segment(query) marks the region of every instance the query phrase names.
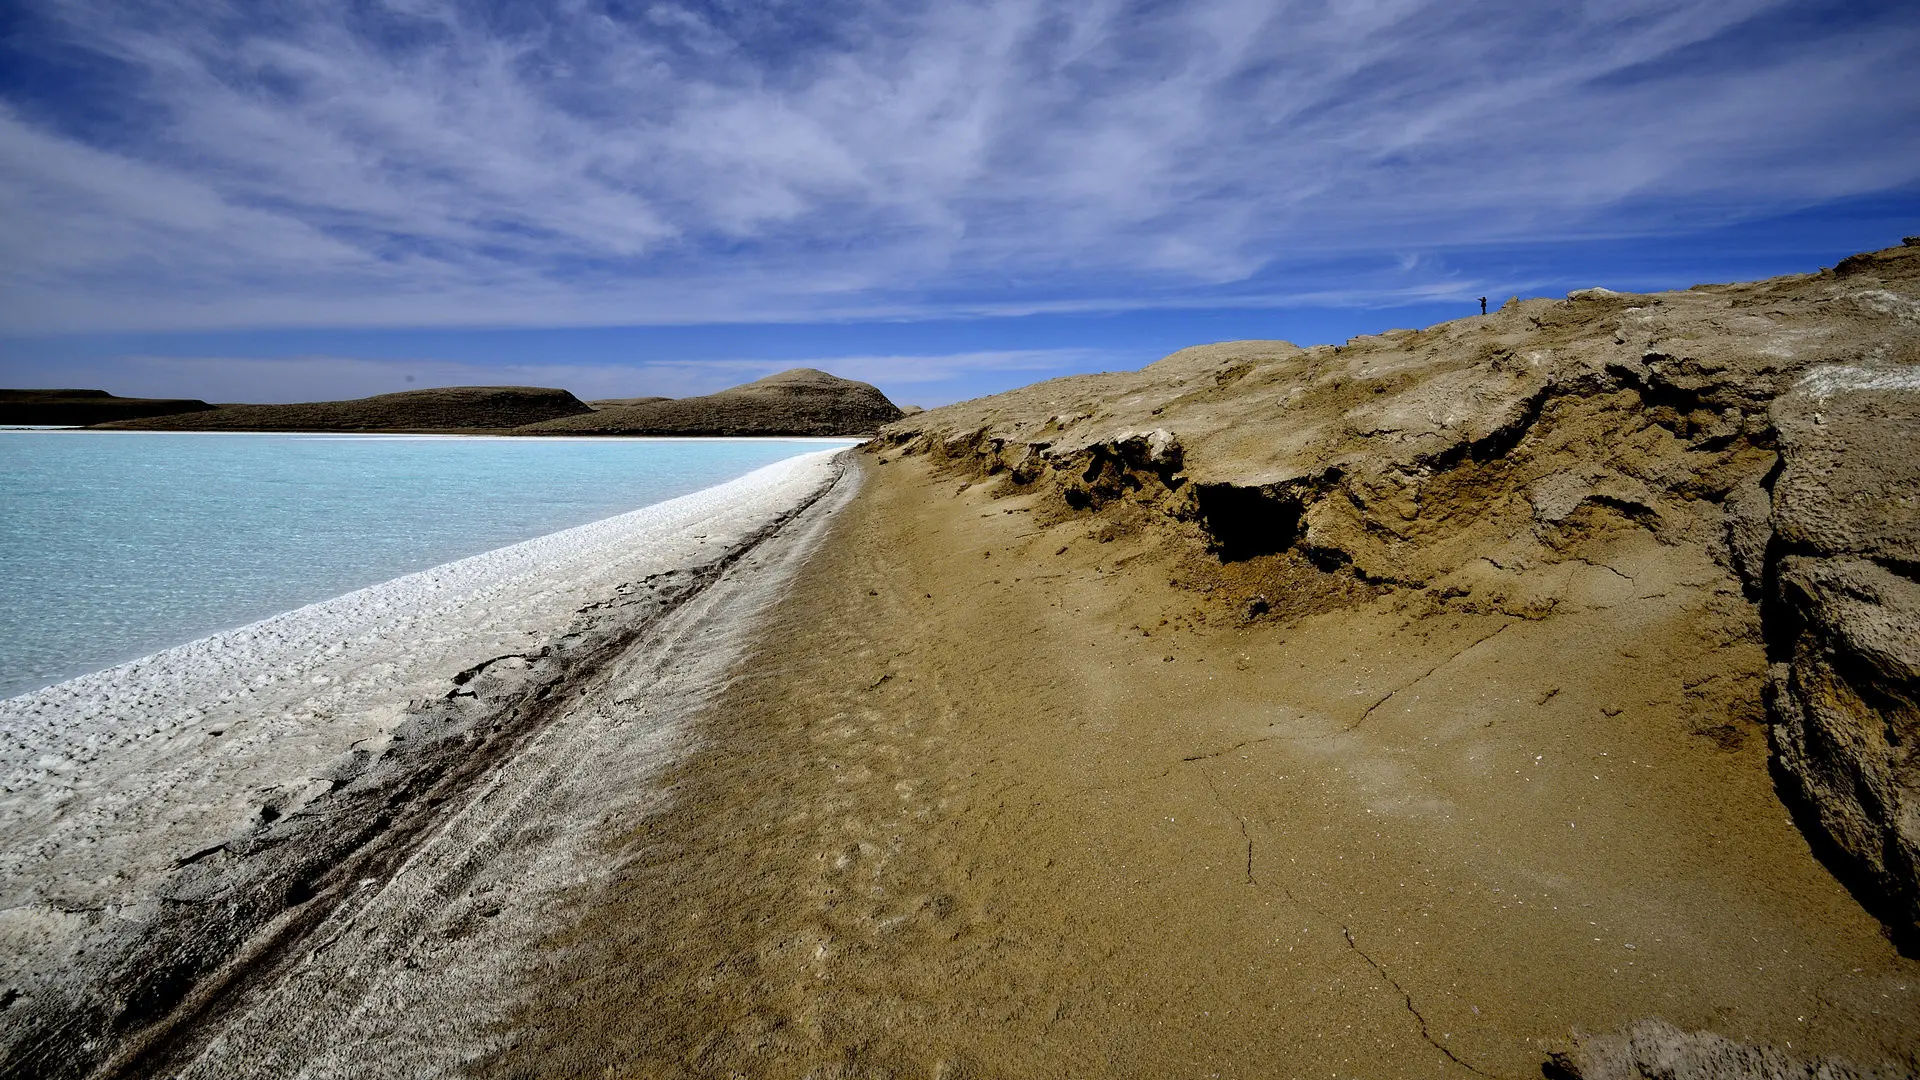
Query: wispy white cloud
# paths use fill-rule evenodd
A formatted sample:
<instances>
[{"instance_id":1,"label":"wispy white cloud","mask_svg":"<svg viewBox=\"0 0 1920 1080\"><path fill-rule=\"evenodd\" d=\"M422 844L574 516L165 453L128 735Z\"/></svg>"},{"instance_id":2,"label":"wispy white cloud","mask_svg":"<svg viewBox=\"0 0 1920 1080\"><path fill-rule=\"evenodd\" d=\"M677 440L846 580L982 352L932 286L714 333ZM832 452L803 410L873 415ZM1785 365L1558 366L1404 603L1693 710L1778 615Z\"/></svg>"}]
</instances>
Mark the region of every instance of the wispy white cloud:
<instances>
[{"instance_id":1,"label":"wispy white cloud","mask_svg":"<svg viewBox=\"0 0 1920 1080\"><path fill-rule=\"evenodd\" d=\"M15 44L48 56L43 85L20 82L0 106L0 330L459 324L569 325L835 318L1190 304L1229 295L1368 303L1459 288L1420 256L1455 244L1667 228L1689 213L1761 214L1920 181L1920 149L1894 133L1920 122L1920 33L1894 9L1870 33L1712 46L1794 6L1781 0L1472 5L1413 0L1331 5L1303 0L1201 0L1181 4L984 0L926 5L657 4L633 14L588 0L498 9L457 0L232 5L219 0L37 0ZM1377 256L1378 271L1328 282L1314 268L1332 254Z\"/></svg>"}]
</instances>

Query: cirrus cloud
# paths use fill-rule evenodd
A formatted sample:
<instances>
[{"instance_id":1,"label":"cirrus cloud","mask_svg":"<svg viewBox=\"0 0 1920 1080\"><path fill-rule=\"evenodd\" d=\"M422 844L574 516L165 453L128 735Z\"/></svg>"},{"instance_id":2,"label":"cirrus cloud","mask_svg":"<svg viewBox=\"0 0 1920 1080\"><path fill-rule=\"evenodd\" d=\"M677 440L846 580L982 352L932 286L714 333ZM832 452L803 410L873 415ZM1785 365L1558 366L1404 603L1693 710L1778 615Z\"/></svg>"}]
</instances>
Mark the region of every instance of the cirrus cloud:
<instances>
[{"instance_id":1,"label":"cirrus cloud","mask_svg":"<svg viewBox=\"0 0 1920 1080\"><path fill-rule=\"evenodd\" d=\"M210 0L29 0L9 46L19 63L0 97L0 330L20 332L261 326L582 325L878 318L1344 297L1446 294L1418 254L1492 242L1536 242L1674 228L1674 221L1773 213L1920 181L1920 151L1905 137L1920 118L1920 20L1897 5L1841 7L1770 0L1459 5L1413 0L1334 5L1300 0L1205 0L1184 4L986 0L933 4L396 0L349 5L303 0L263 7ZM1332 281L1322 269L1334 257L1378 264Z\"/></svg>"}]
</instances>

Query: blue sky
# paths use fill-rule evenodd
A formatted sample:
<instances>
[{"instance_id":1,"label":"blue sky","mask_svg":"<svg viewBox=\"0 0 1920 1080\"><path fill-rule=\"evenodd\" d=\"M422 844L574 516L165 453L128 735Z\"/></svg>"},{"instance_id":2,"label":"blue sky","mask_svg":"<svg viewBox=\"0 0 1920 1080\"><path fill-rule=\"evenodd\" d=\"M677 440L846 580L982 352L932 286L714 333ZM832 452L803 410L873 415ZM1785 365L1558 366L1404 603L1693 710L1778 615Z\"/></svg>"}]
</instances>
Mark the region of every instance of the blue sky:
<instances>
[{"instance_id":1,"label":"blue sky","mask_svg":"<svg viewBox=\"0 0 1920 1080\"><path fill-rule=\"evenodd\" d=\"M221 0L19 0L0 8L0 385L80 385L218 400L294 400L459 383L563 384L586 397L705 391L801 363L876 382L901 402L936 404L1068 372L1133 367L1188 343L1250 336L1316 343L1478 311L1475 297L1553 294L1592 284L1649 289L1809 270L1920 231L1920 12L1912 3L1659 2L1531 3L951 0L942 3L341 0L242 5Z\"/></svg>"}]
</instances>

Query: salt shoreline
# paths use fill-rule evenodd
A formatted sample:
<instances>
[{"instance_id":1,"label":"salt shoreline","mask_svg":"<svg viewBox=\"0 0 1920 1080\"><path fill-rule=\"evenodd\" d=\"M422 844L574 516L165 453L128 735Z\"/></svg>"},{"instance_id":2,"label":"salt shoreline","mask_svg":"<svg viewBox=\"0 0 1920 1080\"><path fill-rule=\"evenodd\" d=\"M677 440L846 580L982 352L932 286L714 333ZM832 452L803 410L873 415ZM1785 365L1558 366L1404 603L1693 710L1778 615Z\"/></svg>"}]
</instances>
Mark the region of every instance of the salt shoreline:
<instances>
[{"instance_id":1,"label":"salt shoreline","mask_svg":"<svg viewBox=\"0 0 1920 1080\"><path fill-rule=\"evenodd\" d=\"M707 488L791 455L850 445L854 440L561 440L545 443L467 436L314 435L95 431L0 431L0 563L0 602L10 609L0 647L0 700L26 694L373 585Z\"/></svg>"},{"instance_id":2,"label":"salt shoreline","mask_svg":"<svg viewBox=\"0 0 1920 1080\"><path fill-rule=\"evenodd\" d=\"M19 992L59 969L74 944L117 927L121 933L155 920L154 891L207 852L298 811L336 786L342 761L377 760L412 712L455 691L456 677L502 659L521 667L579 636L584 612L645 600L642 581L675 581L724 563L828 487L839 473L837 448L791 458L700 492L409 575L0 702L0 957L0 985Z\"/></svg>"}]
</instances>

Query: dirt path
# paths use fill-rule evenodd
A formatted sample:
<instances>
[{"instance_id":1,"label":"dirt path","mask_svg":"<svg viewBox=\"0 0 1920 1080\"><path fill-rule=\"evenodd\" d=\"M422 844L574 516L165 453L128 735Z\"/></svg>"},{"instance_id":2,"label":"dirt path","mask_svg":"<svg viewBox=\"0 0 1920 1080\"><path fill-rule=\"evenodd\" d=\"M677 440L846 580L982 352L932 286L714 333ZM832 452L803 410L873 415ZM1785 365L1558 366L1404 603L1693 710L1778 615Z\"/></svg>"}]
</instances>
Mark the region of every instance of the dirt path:
<instances>
[{"instance_id":1,"label":"dirt path","mask_svg":"<svg viewBox=\"0 0 1920 1080\"><path fill-rule=\"evenodd\" d=\"M1920 975L1812 856L1770 787L1757 700L1761 656L1749 609L1722 568L1643 534L1624 534L1604 562L1574 563L1545 615L1455 614L1399 596L1338 598L1319 614L1251 619L1209 604L1203 567L1163 538L1115 533L1095 518L1036 524L1031 496L1004 498L928 474L923 463L868 461L867 487L766 622L737 678L700 719L701 749L674 766L664 808L617 824L614 882L579 887L529 978L507 1051L484 1069L501 1076L1530 1076L1571 1030L1611 1030L1643 1015L1794 1048L1913 1063L1920 1044Z\"/></svg>"}]
</instances>

